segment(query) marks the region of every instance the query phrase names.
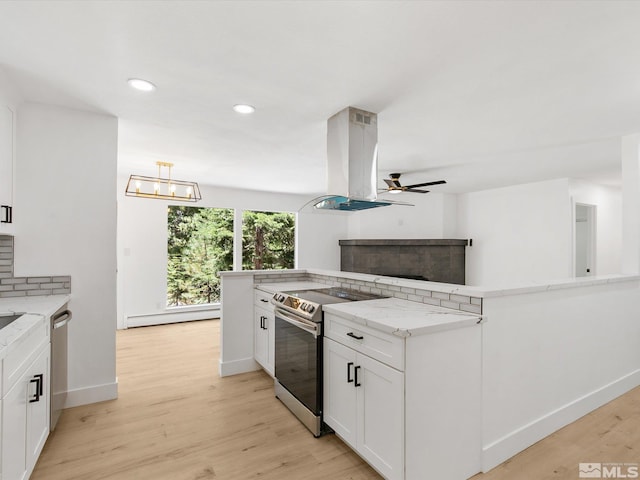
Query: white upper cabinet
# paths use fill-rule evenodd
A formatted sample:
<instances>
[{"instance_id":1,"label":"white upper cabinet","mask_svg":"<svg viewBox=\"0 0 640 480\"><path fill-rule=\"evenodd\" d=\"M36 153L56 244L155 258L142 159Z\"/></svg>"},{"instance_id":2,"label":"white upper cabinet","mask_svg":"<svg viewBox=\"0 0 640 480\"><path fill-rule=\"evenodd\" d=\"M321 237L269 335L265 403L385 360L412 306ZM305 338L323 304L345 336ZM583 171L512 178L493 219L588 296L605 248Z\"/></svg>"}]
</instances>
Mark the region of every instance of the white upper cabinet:
<instances>
[{"instance_id":1,"label":"white upper cabinet","mask_svg":"<svg viewBox=\"0 0 640 480\"><path fill-rule=\"evenodd\" d=\"M15 168L14 151L15 127L15 116L13 110L6 105L0 103L0 211L0 234L5 233L13 233L13 224L12 222L13 206L14 166Z\"/></svg>"}]
</instances>

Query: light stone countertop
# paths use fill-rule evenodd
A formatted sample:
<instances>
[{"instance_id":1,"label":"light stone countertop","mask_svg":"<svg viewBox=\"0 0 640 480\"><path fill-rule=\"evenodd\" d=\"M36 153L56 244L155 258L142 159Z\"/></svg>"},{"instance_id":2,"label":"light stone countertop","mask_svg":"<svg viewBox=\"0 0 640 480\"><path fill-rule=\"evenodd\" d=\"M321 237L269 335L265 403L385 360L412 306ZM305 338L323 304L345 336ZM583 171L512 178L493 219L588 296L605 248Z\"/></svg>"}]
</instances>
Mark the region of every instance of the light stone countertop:
<instances>
[{"instance_id":1,"label":"light stone countertop","mask_svg":"<svg viewBox=\"0 0 640 480\"><path fill-rule=\"evenodd\" d=\"M482 321L482 316L436 306L394 298L380 299L324 305L324 311L372 328L402 337L426 334L463 327L474 326Z\"/></svg>"},{"instance_id":2,"label":"light stone countertop","mask_svg":"<svg viewBox=\"0 0 640 480\"><path fill-rule=\"evenodd\" d=\"M332 313L369 327L388 333L392 333L399 336L417 335L456 328L475 325L481 320L481 316L441 307L394 298L378 299L323 305L323 311ZM256 288L270 293L308 289L320 289L329 287L329 285L307 281L289 282L256 284Z\"/></svg>"},{"instance_id":3,"label":"light stone countertop","mask_svg":"<svg viewBox=\"0 0 640 480\"><path fill-rule=\"evenodd\" d=\"M352 272L311 268L307 269L259 271L225 272L223 273L245 275L267 273L271 275L284 275L294 273L306 273L373 283L385 287L393 286L435 291L445 293L481 298L488 298L565 289L630 282L636 282L640 280L640 274L619 274L597 275L589 277L567 278L540 281L518 282L511 284L474 286L415 280Z\"/></svg>"},{"instance_id":4,"label":"light stone countertop","mask_svg":"<svg viewBox=\"0 0 640 480\"><path fill-rule=\"evenodd\" d=\"M26 314L0 330L0 359L5 356L10 345L28 333L32 329L36 327L43 317L49 317L70 300L71 295L53 295L49 296L13 297L0 299L0 313L17 313L26 312Z\"/></svg>"}]
</instances>

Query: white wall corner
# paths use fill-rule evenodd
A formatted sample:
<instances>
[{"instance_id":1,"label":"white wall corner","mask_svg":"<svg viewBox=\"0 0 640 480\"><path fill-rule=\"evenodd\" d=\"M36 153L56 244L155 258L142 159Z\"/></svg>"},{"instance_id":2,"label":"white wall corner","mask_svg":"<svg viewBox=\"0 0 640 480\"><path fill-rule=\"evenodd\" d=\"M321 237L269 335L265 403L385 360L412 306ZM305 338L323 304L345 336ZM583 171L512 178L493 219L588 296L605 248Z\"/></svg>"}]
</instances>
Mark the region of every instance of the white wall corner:
<instances>
[{"instance_id":1,"label":"white wall corner","mask_svg":"<svg viewBox=\"0 0 640 480\"><path fill-rule=\"evenodd\" d=\"M76 389L68 391L65 403L64 408L68 408L111 400L114 400L118 398L118 379L116 378L115 382Z\"/></svg>"},{"instance_id":2,"label":"white wall corner","mask_svg":"<svg viewBox=\"0 0 640 480\"><path fill-rule=\"evenodd\" d=\"M246 359L235 360L224 362L221 359L219 362L219 373L220 377L232 376L233 375L255 371L261 369L260 365L255 361L253 357L245 358Z\"/></svg>"}]
</instances>

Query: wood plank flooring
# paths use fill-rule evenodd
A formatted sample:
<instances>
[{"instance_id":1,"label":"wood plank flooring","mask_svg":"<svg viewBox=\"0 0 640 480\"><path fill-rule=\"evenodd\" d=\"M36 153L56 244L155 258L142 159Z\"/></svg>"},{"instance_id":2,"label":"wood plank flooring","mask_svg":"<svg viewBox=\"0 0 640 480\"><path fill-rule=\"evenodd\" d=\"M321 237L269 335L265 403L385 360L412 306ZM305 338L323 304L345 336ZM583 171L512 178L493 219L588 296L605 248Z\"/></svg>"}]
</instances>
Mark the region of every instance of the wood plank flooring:
<instances>
[{"instance_id":1,"label":"wood plank flooring","mask_svg":"<svg viewBox=\"0 0 640 480\"><path fill-rule=\"evenodd\" d=\"M31 480L204 480L208 479L321 480L372 480L382 478L332 434L316 440L274 396L272 379L261 371L220 379L217 374L219 351L219 321L213 320L131 329L117 332L117 372L119 380L119 396L117 400L64 410L56 431L50 435ZM486 474L475 476L473 480L553 479L577 479L578 462L640 462L640 387L545 439Z\"/></svg>"}]
</instances>

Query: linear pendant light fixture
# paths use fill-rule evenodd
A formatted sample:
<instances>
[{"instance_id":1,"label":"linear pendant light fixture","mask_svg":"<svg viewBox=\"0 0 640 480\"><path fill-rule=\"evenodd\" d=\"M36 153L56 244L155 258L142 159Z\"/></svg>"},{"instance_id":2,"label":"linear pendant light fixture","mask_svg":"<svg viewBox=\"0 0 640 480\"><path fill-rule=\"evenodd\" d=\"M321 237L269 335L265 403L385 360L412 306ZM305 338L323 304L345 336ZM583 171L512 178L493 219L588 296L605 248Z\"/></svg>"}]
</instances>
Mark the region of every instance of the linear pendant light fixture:
<instances>
[{"instance_id":1,"label":"linear pendant light fixture","mask_svg":"<svg viewBox=\"0 0 640 480\"><path fill-rule=\"evenodd\" d=\"M125 192L126 196L131 196L145 198L194 202L201 200L201 196L198 184L196 182L177 180L171 179L171 173L172 163L158 161L156 164L158 167L158 176L154 177L131 175L127 184ZM162 168L168 168L168 178L161 177Z\"/></svg>"}]
</instances>

